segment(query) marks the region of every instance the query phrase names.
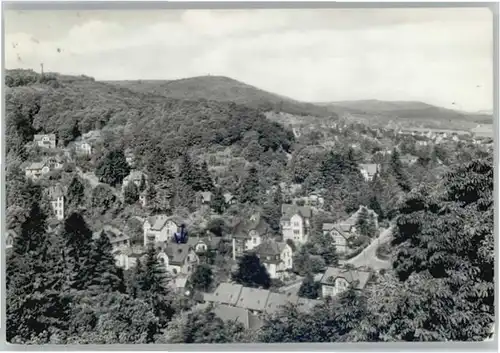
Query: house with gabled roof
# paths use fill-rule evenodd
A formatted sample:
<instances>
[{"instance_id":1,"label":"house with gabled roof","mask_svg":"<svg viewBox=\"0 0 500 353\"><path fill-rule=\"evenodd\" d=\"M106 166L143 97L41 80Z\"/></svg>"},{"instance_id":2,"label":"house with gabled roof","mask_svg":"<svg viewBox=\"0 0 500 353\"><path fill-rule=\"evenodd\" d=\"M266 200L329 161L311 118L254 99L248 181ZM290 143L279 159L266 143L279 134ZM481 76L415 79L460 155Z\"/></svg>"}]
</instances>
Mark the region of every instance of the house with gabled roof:
<instances>
[{"instance_id":1,"label":"house with gabled roof","mask_svg":"<svg viewBox=\"0 0 500 353\"><path fill-rule=\"evenodd\" d=\"M380 166L378 164L370 163L362 163L360 164L359 165L359 169L366 181L371 181L375 175L376 175L379 170Z\"/></svg>"},{"instance_id":2,"label":"house with gabled roof","mask_svg":"<svg viewBox=\"0 0 500 353\"><path fill-rule=\"evenodd\" d=\"M371 272L352 269L347 269L335 267L328 267L320 281L322 289L322 297L334 297L343 292L348 290L351 287L358 290L364 289L371 276Z\"/></svg>"},{"instance_id":3,"label":"house with gabled roof","mask_svg":"<svg viewBox=\"0 0 500 353\"><path fill-rule=\"evenodd\" d=\"M331 236L335 245L336 250L339 254L346 253L349 248L349 242L355 233L355 226L350 224L340 223L335 224L331 223L324 223L322 228L323 234Z\"/></svg>"},{"instance_id":4,"label":"house with gabled roof","mask_svg":"<svg viewBox=\"0 0 500 353\"><path fill-rule=\"evenodd\" d=\"M175 233L178 229L182 223L181 219L177 217L173 216L168 216L165 214L159 214L147 218L143 224L144 242L144 246L152 242L157 243L169 241L173 238Z\"/></svg>"},{"instance_id":5,"label":"house with gabled roof","mask_svg":"<svg viewBox=\"0 0 500 353\"><path fill-rule=\"evenodd\" d=\"M281 229L284 241L291 240L296 244L303 244L307 242L309 235L312 216L312 208L305 206L299 206L291 204L283 204L281 210L282 215L280 221Z\"/></svg>"},{"instance_id":6,"label":"house with gabled roof","mask_svg":"<svg viewBox=\"0 0 500 353\"><path fill-rule=\"evenodd\" d=\"M197 254L216 251L219 247L220 243L222 242L222 238L214 236L210 234L208 236L200 237L199 236L195 237L188 237L187 244L191 245Z\"/></svg>"},{"instance_id":7,"label":"house with gabled roof","mask_svg":"<svg viewBox=\"0 0 500 353\"><path fill-rule=\"evenodd\" d=\"M191 274L199 263L199 258L191 245L179 243L165 242L162 249L159 254L160 262L164 264L167 271L168 272L174 275L182 274L187 275Z\"/></svg>"},{"instance_id":8,"label":"house with gabled roof","mask_svg":"<svg viewBox=\"0 0 500 353\"><path fill-rule=\"evenodd\" d=\"M34 143L41 148L54 149L56 148L56 135L54 134L35 134L34 137Z\"/></svg>"},{"instance_id":9,"label":"house with gabled roof","mask_svg":"<svg viewBox=\"0 0 500 353\"><path fill-rule=\"evenodd\" d=\"M262 242L263 238L271 232L270 226L265 222L260 213L255 213L247 220L243 220L237 223L232 232L233 252L233 258L243 255L244 252L251 250L258 246Z\"/></svg>"},{"instance_id":10,"label":"house with gabled roof","mask_svg":"<svg viewBox=\"0 0 500 353\"><path fill-rule=\"evenodd\" d=\"M286 271L291 270L293 266L292 257L292 248L286 242L278 242L272 239L265 240L253 250L259 258L261 263L264 265L271 278L283 278Z\"/></svg>"}]
</instances>

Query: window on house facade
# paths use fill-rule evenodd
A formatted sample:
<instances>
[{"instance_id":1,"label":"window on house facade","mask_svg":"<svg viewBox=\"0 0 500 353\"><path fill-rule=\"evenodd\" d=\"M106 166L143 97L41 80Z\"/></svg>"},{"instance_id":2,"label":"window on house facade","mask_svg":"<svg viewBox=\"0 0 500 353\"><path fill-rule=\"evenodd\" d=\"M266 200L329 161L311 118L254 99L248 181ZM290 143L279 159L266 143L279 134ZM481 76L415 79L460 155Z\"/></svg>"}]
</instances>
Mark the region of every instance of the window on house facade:
<instances>
[{"instance_id":1,"label":"window on house facade","mask_svg":"<svg viewBox=\"0 0 500 353\"><path fill-rule=\"evenodd\" d=\"M294 226L297 227L301 226L300 225L299 222L294 222Z\"/></svg>"},{"instance_id":2,"label":"window on house facade","mask_svg":"<svg viewBox=\"0 0 500 353\"><path fill-rule=\"evenodd\" d=\"M256 244L257 242L257 238L252 238L253 242L253 244Z\"/></svg>"},{"instance_id":3,"label":"window on house facade","mask_svg":"<svg viewBox=\"0 0 500 353\"><path fill-rule=\"evenodd\" d=\"M301 234L300 233L300 231L299 230L295 230L293 231L295 235Z\"/></svg>"}]
</instances>

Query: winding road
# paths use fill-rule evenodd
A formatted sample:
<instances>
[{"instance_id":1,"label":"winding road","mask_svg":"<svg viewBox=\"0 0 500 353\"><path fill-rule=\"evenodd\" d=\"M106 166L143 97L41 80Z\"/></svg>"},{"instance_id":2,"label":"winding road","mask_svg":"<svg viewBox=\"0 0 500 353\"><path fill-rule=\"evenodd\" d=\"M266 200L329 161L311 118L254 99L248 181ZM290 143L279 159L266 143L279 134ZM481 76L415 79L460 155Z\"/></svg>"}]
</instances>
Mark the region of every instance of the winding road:
<instances>
[{"instance_id":1,"label":"winding road","mask_svg":"<svg viewBox=\"0 0 500 353\"><path fill-rule=\"evenodd\" d=\"M369 267L375 270L386 269L391 268L391 262L379 259L376 254L377 248L391 239L393 227L389 227L389 228L382 230L378 238L374 239L360 254L350 259L345 261L341 261L342 264L349 264L355 267Z\"/></svg>"}]
</instances>

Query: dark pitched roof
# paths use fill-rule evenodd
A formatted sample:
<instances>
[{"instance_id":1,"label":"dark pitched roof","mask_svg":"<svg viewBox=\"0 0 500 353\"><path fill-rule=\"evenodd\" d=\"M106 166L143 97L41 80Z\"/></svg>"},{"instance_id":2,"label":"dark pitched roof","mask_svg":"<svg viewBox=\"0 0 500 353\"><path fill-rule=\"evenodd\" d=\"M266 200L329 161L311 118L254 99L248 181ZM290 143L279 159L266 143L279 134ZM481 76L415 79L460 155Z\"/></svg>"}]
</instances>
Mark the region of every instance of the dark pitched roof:
<instances>
[{"instance_id":1,"label":"dark pitched roof","mask_svg":"<svg viewBox=\"0 0 500 353\"><path fill-rule=\"evenodd\" d=\"M250 310L264 311L270 293L268 290L252 288L248 287L243 287L240 295L236 305Z\"/></svg>"},{"instance_id":2,"label":"dark pitched roof","mask_svg":"<svg viewBox=\"0 0 500 353\"><path fill-rule=\"evenodd\" d=\"M270 294L265 307L265 312L269 314L275 313L279 311L289 303L293 304L297 304L299 297L295 295L289 294L291 293L286 294L280 293L270 292Z\"/></svg>"},{"instance_id":3,"label":"dark pitched roof","mask_svg":"<svg viewBox=\"0 0 500 353\"><path fill-rule=\"evenodd\" d=\"M312 210L310 207L306 206L299 206L291 204L282 204L281 210L282 214L282 220L290 220L290 219L293 215L298 214L302 217L308 219L312 218Z\"/></svg>"},{"instance_id":4,"label":"dark pitched roof","mask_svg":"<svg viewBox=\"0 0 500 353\"><path fill-rule=\"evenodd\" d=\"M229 321L241 323L246 329L250 328L250 322L249 318L250 314L249 310L243 308L231 306L223 304L216 304L212 310L215 315L219 318L225 322Z\"/></svg>"},{"instance_id":5,"label":"dark pitched roof","mask_svg":"<svg viewBox=\"0 0 500 353\"><path fill-rule=\"evenodd\" d=\"M222 283L215 289L214 293L205 295L205 300L207 301L220 303L232 305L236 304L238 300L243 287L243 286L239 284L227 283Z\"/></svg>"},{"instance_id":6,"label":"dark pitched roof","mask_svg":"<svg viewBox=\"0 0 500 353\"><path fill-rule=\"evenodd\" d=\"M192 249L192 246L188 244L170 243L166 246L165 252L169 259L169 263L175 265L179 265L183 264L187 256Z\"/></svg>"},{"instance_id":7,"label":"dark pitched roof","mask_svg":"<svg viewBox=\"0 0 500 353\"><path fill-rule=\"evenodd\" d=\"M355 283L355 289L363 289L366 285L371 276L371 273L366 271L352 270L348 270L340 268L332 267L328 267L319 283L329 285L333 284L337 278L344 278L349 284Z\"/></svg>"},{"instance_id":8,"label":"dark pitched roof","mask_svg":"<svg viewBox=\"0 0 500 353\"><path fill-rule=\"evenodd\" d=\"M287 245L286 243L282 242L277 242L271 239L269 239L264 241L255 248L254 251L258 254L262 256L273 256L280 255Z\"/></svg>"}]
</instances>

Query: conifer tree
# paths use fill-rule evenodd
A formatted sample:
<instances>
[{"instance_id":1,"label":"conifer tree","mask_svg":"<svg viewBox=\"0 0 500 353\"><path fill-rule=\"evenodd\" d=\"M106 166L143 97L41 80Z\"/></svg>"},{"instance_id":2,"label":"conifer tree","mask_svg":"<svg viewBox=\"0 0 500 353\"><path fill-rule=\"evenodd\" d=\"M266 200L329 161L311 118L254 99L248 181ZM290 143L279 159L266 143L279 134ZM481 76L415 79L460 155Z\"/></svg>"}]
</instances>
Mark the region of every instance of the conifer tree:
<instances>
[{"instance_id":1,"label":"conifer tree","mask_svg":"<svg viewBox=\"0 0 500 353\"><path fill-rule=\"evenodd\" d=\"M65 220L62 233L65 246L65 260L71 274L71 279L73 288L78 289L83 289L85 285L85 267L89 257L92 246L92 232L88 227L82 216L78 213L74 212Z\"/></svg>"},{"instance_id":2,"label":"conifer tree","mask_svg":"<svg viewBox=\"0 0 500 353\"><path fill-rule=\"evenodd\" d=\"M249 170L247 176L243 181L239 189L239 201L242 203L255 204L259 202L260 196L260 188L258 172L256 168L252 166Z\"/></svg>"},{"instance_id":3,"label":"conifer tree","mask_svg":"<svg viewBox=\"0 0 500 353\"><path fill-rule=\"evenodd\" d=\"M127 204L133 204L137 202L139 198L139 192L138 188L135 183L131 181L125 186L124 191L124 202Z\"/></svg>"},{"instance_id":4,"label":"conifer tree","mask_svg":"<svg viewBox=\"0 0 500 353\"><path fill-rule=\"evenodd\" d=\"M315 282L313 277L309 272L304 278L304 279L300 287L298 292L298 296L301 297L311 299L317 299L319 296L319 283Z\"/></svg>"},{"instance_id":5,"label":"conifer tree","mask_svg":"<svg viewBox=\"0 0 500 353\"><path fill-rule=\"evenodd\" d=\"M93 290L97 293L116 291L122 290L124 281L123 274L116 265L115 260L112 254L112 246L108 238L104 232L101 232L98 238L94 240L88 259L83 270L84 282L86 282L85 286Z\"/></svg>"},{"instance_id":6,"label":"conifer tree","mask_svg":"<svg viewBox=\"0 0 500 353\"><path fill-rule=\"evenodd\" d=\"M108 184L112 186L122 183L123 179L130 173L130 168L127 162L124 154L122 150L115 150L109 152L98 165L95 172L96 176L98 176L100 181Z\"/></svg>"},{"instance_id":7,"label":"conifer tree","mask_svg":"<svg viewBox=\"0 0 500 353\"><path fill-rule=\"evenodd\" d=\"M83 204L85 193L85 189L78 176L74 176L67 190L67 198L68 204L74 207L77 207Z\"/></svg>"},{"instance_id":8,"label":"conifer tree","mask_svg":"<svg viewBox=\"0 0 500 353\"><path fill-rule=\"evenodd\" d=\"M399 152L394 148L391 158L390 166L392 173L396 179L398 184L404 192L410 192L411 188L410 182L403 165L400 159Z\"/></svg>"},{"instance_id":9,"label":"conifer tree","mask_svg":"<svg viewBox=\"0 0 500 353\"><path fill-rule=\"evenodd\" d=\"M166 271L164 265L160 264L158 257L158 252L151 244L148 248L143 269L141 276L140 291L139 295L151 305L155 314L158 318L162 327L164 327L171 318L174 312L171 305L172 298L170 296L166 286L167 284Z\"/></svg>"},{"instance_id":10,"label":"conifer tree","mask_svg":"<svg viewBox=\"0 0 500 353\"><path fill-rule=\"evenodd\" d=\"M273 231L278 234L280 230L281 209L283 202L283 197L281 188L278 184L276 191L273 194L272 198L269 202L264 205L264 217L266 221L270 226Z\"/></svg>"},{"instance_id":11,"label":"conifer tree","mask_svg":"<svg viewBox=\"0 0 500 353\"><path fill-rule=\"evenodd\" d=\"M260 262L259 258L254 254L245 254L240 260L238 266L238 270L232 275L232 279L236 282L244 286L253 287L261 287L265 289L269 289L271 282L270 277L266 269Z\"/></svg>"},{"instance_id":12,"label":"conifer tree","mask_svg":"<svg viewBox=\"0 0 500 353\"><path fill-rule=\"evenodd\" d=\"M221 214L225 211L226 207L227 207L225 199L223 194L221 188L216 188L215 191L212 202L211 207L212 205L212 208L216 213Z\"/></svg>"},{"instance_id":13,"label":"conifer tree","mask_svg":"<svg viewBox=\"0 0 500 353\"><path fill-rule=\"evenodd\" d=\"M51 335L64 332L67 328L69 320L69 298L66 294L67 288L67 278L62 255L62 247L56 242L51 240L46 232L44 220L45 218L35 203L30 214L33 218L28 218L21 227L23 231L14 243L15 256L9 257L7 265L7 341L14 343L28 343L35 340L41 343L49 343Z\"/></svg>"}]
</instances>

